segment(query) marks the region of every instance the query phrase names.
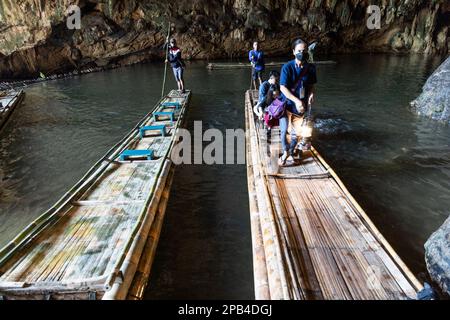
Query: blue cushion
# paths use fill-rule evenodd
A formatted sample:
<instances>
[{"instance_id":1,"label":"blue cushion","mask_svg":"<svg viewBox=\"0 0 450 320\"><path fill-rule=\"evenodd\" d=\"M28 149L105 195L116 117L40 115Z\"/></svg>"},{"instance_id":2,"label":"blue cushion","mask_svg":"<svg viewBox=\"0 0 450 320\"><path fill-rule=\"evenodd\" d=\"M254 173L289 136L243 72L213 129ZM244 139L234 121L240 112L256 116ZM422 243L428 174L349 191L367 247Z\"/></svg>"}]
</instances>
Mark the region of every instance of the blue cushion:
<instances>
[{"instance_id":1,"label":"blue cushion","mask_svg":"<svg viewBox=\"0 0 450 320\"><path fill-rule=\"evenodd\" d=\"M179 102L165 102L161 104L162 106L167 107L175 107L177 109L181 108L181 103Z\"/></svg>"},{"instance_id":2,"label":"blue cushion","mask_svg":"<svg viewBox=\"0 0 450 320\"><path fill-rule=\"evenodd\" d=\"M174 122L175 120L175 116L174 112L155 112L153 115L155 119L155 121L157 121L157 117L160 116L169 116L171 121Z\"/></svg>"},{"instance_id":3,"label":"blue cushion","mask_svg":"<svg viewBox=\"0 0 450 320\"><path fill-rule=\"evenodd\" d=\"M154 125L150 126L145 126L140 128L139 130L141 138L142 138L145 136L145 132L148 131L154 130L161 131L161 135L164 136L166 136L166 126L164 125Z\"/></svg>"},{"instance_id":4,"label":"blue cushion","mask_svg":"<svg viewBox=\"0 0 450 320\"><path fill-rule=\"evenodd\" d=\"M120 157L120 161L125 161L131 157L147 157L147 160L152 160L154 157L154 151L152 150L125 150L121 153Z\"/></svg>"}]
</instances>

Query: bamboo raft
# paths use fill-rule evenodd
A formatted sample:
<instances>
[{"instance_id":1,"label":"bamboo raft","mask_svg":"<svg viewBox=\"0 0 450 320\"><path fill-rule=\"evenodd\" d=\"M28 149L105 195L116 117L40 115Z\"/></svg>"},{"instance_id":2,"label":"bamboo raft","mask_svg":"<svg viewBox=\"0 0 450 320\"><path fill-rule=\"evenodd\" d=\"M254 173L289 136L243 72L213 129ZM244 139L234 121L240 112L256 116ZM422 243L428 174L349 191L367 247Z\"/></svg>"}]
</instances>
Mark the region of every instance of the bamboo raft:
<instances>
[{"instance_id":1,"label":"bamboo raft","mask_svg":"<svg viewBox=\"0 0 450 320\"><path fill-rule=\"evenodd\" d=\"M235 69L242 69L246 68L250 69L252 64L248 63L208 63L207 68L209 70L214 70ZM265 64L266 69L267 68L272 67L279 67L283 66L286 62L270 62ZM315 61L314 64L319 65L336 64L336 62L334 61L329 60L326 60L322 61Z\"/></svg>"},{"instance_id":2,"label":"bamboo raft","mask_svg":"<svg viewBox=\"0 0 450 320\"><path fill-rule=\"evenodd\" d=\"M270 138L260 122L253 115L252 107L257 98L257 90L247 91L245 98L246 127L247 131L247 168L252 237L255 291L256 299L299 299L303 300L356 299L366 300L379 299L415 299L422 286L383 237L334 172L315 149L303 156L301 163L297 166L278 168L277 161L281 150L279 128L273 128Z\"/></svg>"},{"instance_id":3,"label":"bamboo raft","mask_svg":"<svg viewBox=\"0 0 450 320\"><path fill-rule=\"evenodd\" d=\"M0 130L1 130L17 106L21 103L23 99L25 94L23 90L18 91L14 90L10 90L6 91L1 91L0 94Z\"/></svg>"},{"instance_id":4,"label":"bamboo raft","mask_svg":"<svg viewBox=\"0 0 450 320\"><path fill-rule=\"evenodd\" d=\"M173 176L174 167L170 159L170 152L178 141L176 133L182 124L190 96L189 90L184 95L172 90L167 96L160 100L153 110L142 119L134 129L115 146L65 195L50 209L31 224L9 244L0 251L0 299L141 299L148 280L160 233ZM125 150L151 150L155 155L149 160L121 158ZM142 126L165 127L165 132L154 129L141 133ZM154 114L157 112L167 112L170 114Z\"/></svg>"}]
</instances>

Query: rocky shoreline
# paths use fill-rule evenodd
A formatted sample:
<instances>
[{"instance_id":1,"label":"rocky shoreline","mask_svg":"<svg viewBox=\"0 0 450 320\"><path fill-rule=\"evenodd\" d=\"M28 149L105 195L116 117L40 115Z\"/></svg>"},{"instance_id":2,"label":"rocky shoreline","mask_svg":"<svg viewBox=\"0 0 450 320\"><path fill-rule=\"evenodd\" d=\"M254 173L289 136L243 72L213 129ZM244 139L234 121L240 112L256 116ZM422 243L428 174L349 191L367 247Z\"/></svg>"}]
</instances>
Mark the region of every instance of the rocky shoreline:
<instances>
[{"instance_id":1,"label":"rocky shoreline","mask_svg":"<svg viewBox=\"0 0 450 320\"><path fill-rule=\"evenodd\" d=\"M112 65L128 65L137 62L163 59L164 53L162 49L167 32L167 23L171 21L173 34L182 48L184 57L188 59L216 59L244 57L252 41L258 40L266 53L272 57L286 54L293 39L300 36L307 41L319 40L318 53L382 52L401 53L447 54L449 49L448 41L450 4L444 0L431 1L413 0L380 1L381 29L367 29L367 4L358 0L326 1L313 0L286 2L281 0L265 1L235 0L208 0L163 2L118 0L112 1L57 0L53 1L13 0L3 0L0 4L0 79L37 78L41 72L45 74L65 74L76 70L108 67ZM66 25L66 10L71 3L81 7L81 30L69 30Z\"/></svg>"},{"instance_id":2,"label":"rocky shoreline","mask_svg":"<svg viewBox=\"0 0 450 320\"><path fill-rule=\"evenodd\" d=\"M133 63L133 64L121 66L119 65L113 65L106 67L97 67L71 71L72 72L54 74L49 76L30 79L15 80L5 81L0 82L0 90L16 89L21 87L25 87L32 84L49 81L61 79L66 79L92 73L101 72L109 70L117 69L118 68L130 66L139 63Z\"/></svg>"},{"instance_id":3,"label":"rocky shoreline","mask_svg":"<svg viewBox=\"0 0 450 320\"><path fill-rule=\"evenodd\" d=\"M415 100L411 102L411 107L416 114L428 117L435 120L450 124L450 55L433 73L428 79L424 85L422 94Z\"/></svg>"},{"instance_id":4,"label":"rocky shoreline","mask_svg":"<svg viewBox=\"0 0 450 320\"><path fill-rule=\"evenodd\" d=\"M445 293L450 297L450 216L444 223L428 240L425 245L425 257L427 268L432 279L442 290Z\"/></svg>"}]
</instances>

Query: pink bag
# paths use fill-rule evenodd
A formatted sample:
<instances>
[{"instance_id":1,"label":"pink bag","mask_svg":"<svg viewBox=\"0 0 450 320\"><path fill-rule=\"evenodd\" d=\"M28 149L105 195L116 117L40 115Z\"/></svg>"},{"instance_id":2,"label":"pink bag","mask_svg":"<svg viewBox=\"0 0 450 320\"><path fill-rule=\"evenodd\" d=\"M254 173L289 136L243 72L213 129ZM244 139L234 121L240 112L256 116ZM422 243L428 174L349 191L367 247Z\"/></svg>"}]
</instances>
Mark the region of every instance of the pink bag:
<instances>
[{"instance_id":1,"label":"pink bag","mask_svg":"<svg viewBox=\"0 0 450 320\"><path fill-rule=\"evenodd\" d=\"M270 130L272 127L279 126L279 119L276 119L271 116L270 116L268 112L267 111L264 115L264 121L266 125Z\"/></svg>"}]
</instances>

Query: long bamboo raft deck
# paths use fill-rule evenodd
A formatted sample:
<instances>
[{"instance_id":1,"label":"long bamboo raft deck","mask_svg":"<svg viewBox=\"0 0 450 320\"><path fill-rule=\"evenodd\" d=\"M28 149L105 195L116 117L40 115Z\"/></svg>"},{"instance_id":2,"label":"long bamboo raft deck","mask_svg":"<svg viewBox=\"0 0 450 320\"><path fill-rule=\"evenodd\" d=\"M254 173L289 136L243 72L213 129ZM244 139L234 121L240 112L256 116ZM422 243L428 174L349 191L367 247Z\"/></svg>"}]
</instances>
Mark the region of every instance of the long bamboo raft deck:
<instances>
[{"instance_id":1,"label":"long bamboo raft deck","mask_svg":"<svg viewBox=\"0 0 450 320\"><path fill-rule=\"evenodd\" d=\"M247 91L245 101L247 140L247 165L253 250L255 293L256 299L306 299L311 300L346 299L415 299L422 286L379 232L333 171L314 149L304 157L299 166L278 168L277 163L280 147L280 136L278 128L273 128L270 138L259 121L253 117L252 106L257 99L257 91Z\"/></svg>"},{"instance_id":2,"label":"long bamboo raft deck","mask_svg":"<svg viewBox=\"0 0 450 320\"><path fill-rule=\"evenodd\" d=\"M244 68L250 69L252 64L248 63L208 63L207 68L209 70L214 70L235 69L246 69ZM266 69L268 68L275 67L279 67L283 66L286 62L270 62L265 64ZM314 64L319 65L336 64L336 61L329 60L325 60L323 61L315 61Z\"/></svg>"},{"instance_id":3,"label":"long bamboo raft deck","mask_svg":"<svg viewBox=\"0 0 450 320\"><path fill-rule=\"evenodd\" d=\"M12 90L6 91L0 91L0 130L1 130L15 109L22 101L25 94L22 90L18 91Z\"/></svg>"},{"instance_id":4,"label":"long bamboo raft deck","mask_svg":"<svg viewBox=\"0 0 450 320\"><path fill-rule=\"evenodd\" d=\"M141 299L147 283L160 232L173 175L173 165L169 158L174 145L177 141L176 134L183 121L191 92L182 95L173 90L156 105L152 112L145 116L133 130L113 148L61 199L48 211L36 220L0 252L0 298L7 299ZM132 160L119 158L124 150L150 150L155 151L152 160ZM150 130L141 137L139 129L144 126L165 126L166 134L157 130ZM173 122L169 119L170 115L161 114L154 118L155 112L172 112L175 117Z\"/></svg>"}]
</instances>

